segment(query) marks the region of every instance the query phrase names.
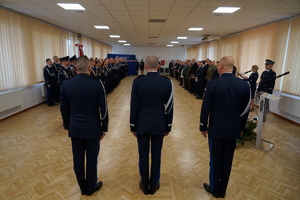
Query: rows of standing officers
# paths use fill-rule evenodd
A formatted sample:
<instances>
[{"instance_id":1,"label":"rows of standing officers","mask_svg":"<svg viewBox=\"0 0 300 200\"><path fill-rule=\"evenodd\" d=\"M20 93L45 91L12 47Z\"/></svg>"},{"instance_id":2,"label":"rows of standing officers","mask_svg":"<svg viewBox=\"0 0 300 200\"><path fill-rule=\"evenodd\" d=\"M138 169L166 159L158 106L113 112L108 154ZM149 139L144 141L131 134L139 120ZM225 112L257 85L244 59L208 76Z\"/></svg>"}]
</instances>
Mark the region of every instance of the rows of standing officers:
<instances>
[{"instance_id":1,"label":"rows of standing officers","mask_svg":"<svg viewBox=\"0 0 300 200\"><path fill-rule=\"evenodd\" d=\"M76 64L77 58L75 55L70 58L69 56L58 58L58 56L53 56L53 63L50 58L46 59L46 65L43 69L43 75L45 80L45 84L47 89L46 100L48 106L53 106L60 102L60 88L65 80L71 79L75 77L77 74ZM91 64L91 70L90 77L93 79L100 80L103 84L105 88L107 94L113 91L118 85L123 78L127 76L128 66L127 60L122 58L115 58L106 59L90 58Z\"/></svg>"},{"instance_id":2,"label":"rows of standing officers","mask_svg":"<svg viewBox=\"0 0 300 200\"><path fill-rule=\"evenodd\" d=\"M209 58L204 59L206 60L197 61L193 58L192 60L187 59L184 61L176 60L172 60L169 64L169 75L179 81L179 85L190 92L190 93L195 95L196 99L203 99L203 97L207 81L214 79L219 77L218 68L219 61L210 60ZM253 65L249 71L242 73L238 73L236 67L233 68L232 73L236 76L240 77L249 82L251 90L251 100L250 111L253 111L254 107L254 100L255 92L266 92L272 94L275 85L276 73L272 70L272 66L276 63L274 61L267 59L265 61L265 68L266 70L262 73L260 81L257 88L257 81L259 76L258 71L259 67L257 65ZM250 76L248 77L244 74L251 72Z\"/></svg>"}]
</instances>

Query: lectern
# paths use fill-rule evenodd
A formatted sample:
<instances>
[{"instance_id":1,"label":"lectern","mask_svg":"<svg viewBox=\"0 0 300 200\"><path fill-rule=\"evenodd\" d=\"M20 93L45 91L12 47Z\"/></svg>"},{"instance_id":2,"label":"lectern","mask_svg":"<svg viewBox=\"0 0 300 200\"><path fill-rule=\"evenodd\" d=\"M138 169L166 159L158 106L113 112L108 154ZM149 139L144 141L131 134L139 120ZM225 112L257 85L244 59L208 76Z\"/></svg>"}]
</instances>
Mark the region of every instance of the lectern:
<instances>
[{"instance_id":1,"label":"lectern","mask_svg":"<svg viewBox=\"0 0 300 200\"><path fill-rule=\"evenodd\" d=\"M279 100L282 97L278 97L265 92L263 92L260 96L258 104L259 105L258 116L258 123L257 130L256 143L254 147L254 148L259 149L265 151L270 151L271 149L274 145L275 144L262 139L262 126L264 121L265 123L267 119L266 117L269 111L269 101L271 101L271 102Z\"/></svg>"}]
</instances>

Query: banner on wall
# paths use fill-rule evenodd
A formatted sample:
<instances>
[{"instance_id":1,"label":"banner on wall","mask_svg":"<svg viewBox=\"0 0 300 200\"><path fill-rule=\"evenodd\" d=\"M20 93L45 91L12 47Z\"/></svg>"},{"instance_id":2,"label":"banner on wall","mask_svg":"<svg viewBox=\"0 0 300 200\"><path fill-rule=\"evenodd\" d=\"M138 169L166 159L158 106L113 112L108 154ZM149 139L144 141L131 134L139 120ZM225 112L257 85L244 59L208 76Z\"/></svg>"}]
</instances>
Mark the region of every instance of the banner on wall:
<instances>
[{"instance_id":1,"label":"banner on wall","mask_svg":"<svg viewBox=\"0 0 300 200\"><path fill-rule=\"evenodd\" d=\"M76 44L75 43L76 49L76 56L79 57L84 55L83 48L84 48L84 44L80 43Z\"/></svg>"},{"instance_id":2,"label":"banner on wall","mask_svg":"<svg viewBox=\"0 0 300 200\"><path fill-rule=\"evenodd\" d=\"M136 55L122 54L107 54L107 58L121 58L125 59L126 57L128 65L128 69L127 74L130 75L136 75Z\"/></svg>"}]
</instances>

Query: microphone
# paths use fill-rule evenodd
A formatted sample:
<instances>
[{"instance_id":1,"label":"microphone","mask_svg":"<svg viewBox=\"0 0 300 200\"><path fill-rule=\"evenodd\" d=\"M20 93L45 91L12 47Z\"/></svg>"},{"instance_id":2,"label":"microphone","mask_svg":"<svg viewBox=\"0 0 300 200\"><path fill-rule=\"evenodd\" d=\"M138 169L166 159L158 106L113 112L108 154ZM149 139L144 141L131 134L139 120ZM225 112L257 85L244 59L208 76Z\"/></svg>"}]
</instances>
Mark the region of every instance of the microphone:
<instances>
[{"instance_id":1,"label":"microphone","mask_svg":"<svg viewBox=\"0 0 300 200\"><path fill-rule=\"evenodd\" d=\"M281 77L290 73L289 71L286 72L276 77L277 78Z\"/></svg>"},{"instance_id":2,"label":"microphone","mask_svg":"<svg viewBox=\"0 0 300 200\"><path fill-rule=\"evenodd\" d=\"M251 70L244 72L244 74L251 72Z\"/></svg>"},{"instance_id":3,"label":"microphone","mask_svg":"<svg viewBox=\"0 0 300 200\"><path fill-rule=\"evenodd\" d=\"M287 72L286 72L282 75L286 75L290 73L288 70Z\"/></svg>"}]
</instances>

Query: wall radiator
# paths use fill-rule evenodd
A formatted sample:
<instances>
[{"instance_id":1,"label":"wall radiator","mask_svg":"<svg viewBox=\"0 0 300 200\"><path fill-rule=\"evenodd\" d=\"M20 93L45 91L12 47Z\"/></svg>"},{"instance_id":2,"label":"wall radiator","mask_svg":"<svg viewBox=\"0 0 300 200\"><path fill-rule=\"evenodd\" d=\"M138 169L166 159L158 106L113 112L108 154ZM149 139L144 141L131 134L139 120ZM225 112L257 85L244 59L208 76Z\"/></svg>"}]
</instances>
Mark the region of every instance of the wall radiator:
<instances>
[{"instance_id":1,"label":"wall radiator","mask_svg":"<svg viewBox=\"0 0 300 200\"><path fill-rule=\"evenodd\" d=\"M288 96L282 95L280 96L283 97L279 100L278 105L278 109L285 112L295 116L300 117L300 100L298 99L292 98Z\"/></svg>"},{"instance_id":2,"label":"wall radiator","mask_svg":"<svg viewBox=\"0 0 300 200\"><path fill-rule=\"evenodd\" d=\"M18 90L14 90L5 92L1 92L0 95L0 112L2 112L9 109L13 108L17 106L19 106L23 104L23 96L22 89L16 89Z\"/></svg>"}]
</instances>

